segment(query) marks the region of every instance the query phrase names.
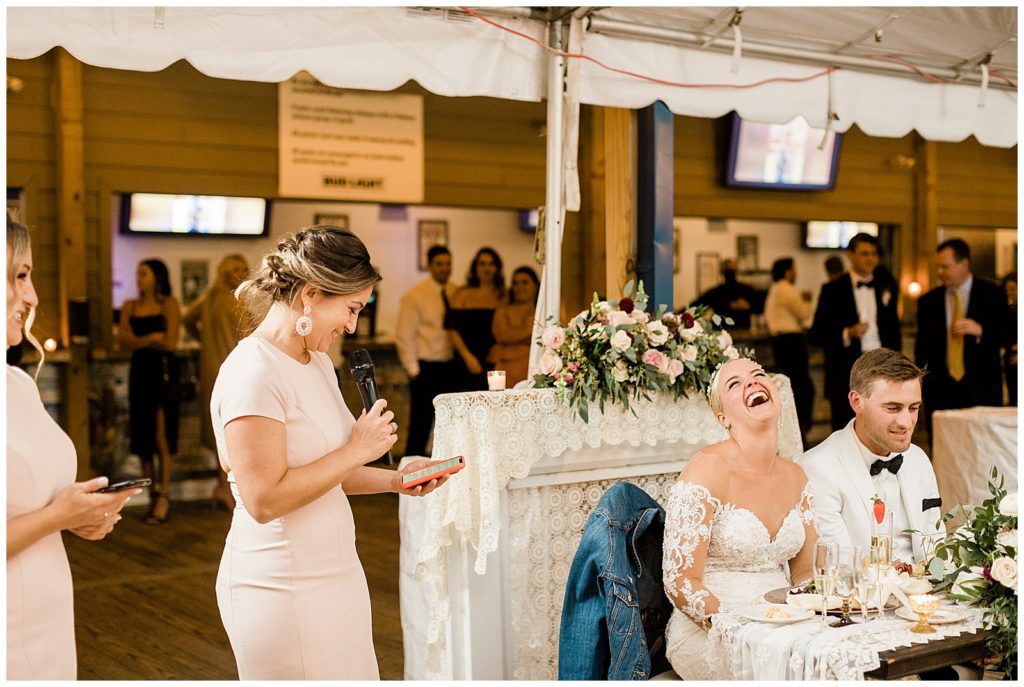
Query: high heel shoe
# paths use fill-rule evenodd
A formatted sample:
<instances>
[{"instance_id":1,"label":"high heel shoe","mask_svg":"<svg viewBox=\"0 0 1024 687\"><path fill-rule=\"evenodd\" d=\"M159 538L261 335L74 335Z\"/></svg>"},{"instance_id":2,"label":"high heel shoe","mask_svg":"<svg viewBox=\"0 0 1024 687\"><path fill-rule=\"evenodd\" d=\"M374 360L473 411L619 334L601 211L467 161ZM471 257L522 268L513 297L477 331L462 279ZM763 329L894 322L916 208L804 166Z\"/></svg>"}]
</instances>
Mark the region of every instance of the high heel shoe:
<instances>
[{"instance_id":1,"label":"high heel shoe","mask_svg":"<svg viewBox=\"0 0 1024 687\"><path fill-rule=\"evenodd\" d=\"M161 494L157 496L145 521L148 525L158 525L163 524L167 520L169 513L169 500L167 496Z\"/></svg>"}]
</instances>

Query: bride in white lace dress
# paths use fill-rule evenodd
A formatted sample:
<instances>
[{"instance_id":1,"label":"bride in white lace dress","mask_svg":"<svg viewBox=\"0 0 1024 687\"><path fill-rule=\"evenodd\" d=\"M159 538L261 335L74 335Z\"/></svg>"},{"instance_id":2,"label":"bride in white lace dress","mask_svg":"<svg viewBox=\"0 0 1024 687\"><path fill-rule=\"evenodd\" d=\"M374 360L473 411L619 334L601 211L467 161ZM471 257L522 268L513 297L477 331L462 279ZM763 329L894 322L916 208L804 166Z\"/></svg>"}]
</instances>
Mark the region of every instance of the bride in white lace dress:
<instances>
[{"instance_id":1,"label":"bride in white lace dress","mask_svg":"<svg viewBox=\"0 0 1024 687\"><path fill-rule=\"evenodd\" d=\"M727 441L707 447L695 454L670 492L664 536L663 579L665 590L675 607L667 629L667 656L675 671L685 680L729 679L728 660L724 662L708 639L713 613L762 601L763 593L810 578L812 553L817 534L807 476L798 465L778 456L778 423L781 407L777 388L758 363L744 358L725 363L712 378L709 387L709 400L719 422L731 433Z\"/></svg>"}]
</instances>

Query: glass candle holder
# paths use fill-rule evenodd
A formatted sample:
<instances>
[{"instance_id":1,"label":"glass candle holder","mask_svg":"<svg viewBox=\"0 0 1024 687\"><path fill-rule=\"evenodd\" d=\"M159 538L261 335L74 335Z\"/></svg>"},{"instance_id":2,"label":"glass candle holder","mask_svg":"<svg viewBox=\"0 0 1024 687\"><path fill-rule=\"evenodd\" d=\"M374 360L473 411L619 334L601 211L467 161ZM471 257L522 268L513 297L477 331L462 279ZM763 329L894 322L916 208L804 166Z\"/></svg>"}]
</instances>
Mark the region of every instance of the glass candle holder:
<instances>
[{"instance_id":1,"label":"glass candle holder","mask_svg":"<svg viewBox=\"0 0 1024 687\"><path fill-rule=\"evenodd\" d=\"M929 617L938 609L941 600L936 596L929 594L914 594L907 597L911 610L915 612L918 616L918 623L910 630L916 633L935 633L936 631L928 622Z\"/></svg>"},{"instance_id":2,"label":"glass candle holder","mask_svg":"<svg viewBox=\"0 0 1024 687\"><path fill-rule=\"evenodd\" d=\"M506 387L506 372L503 370L494 370L487 372L488 389L492 391L504 390Z\"/></svg>"}]
</instances>

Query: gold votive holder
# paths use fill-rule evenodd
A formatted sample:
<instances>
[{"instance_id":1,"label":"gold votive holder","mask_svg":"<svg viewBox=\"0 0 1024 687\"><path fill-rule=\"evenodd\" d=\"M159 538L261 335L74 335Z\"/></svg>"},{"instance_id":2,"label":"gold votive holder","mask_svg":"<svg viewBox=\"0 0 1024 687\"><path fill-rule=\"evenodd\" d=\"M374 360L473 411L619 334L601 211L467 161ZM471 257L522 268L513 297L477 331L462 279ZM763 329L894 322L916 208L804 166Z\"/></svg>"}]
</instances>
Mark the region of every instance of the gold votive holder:
<instances>
[{"instance_id":1,"label":"gold votive holder","mask_svg":"<svg viewBox=\"0 0 1024 687\"><path fill-rule=\"evenodd\" d=\"M914 594L907 597L911 610L918 615L918 623L910 629L916 633L935 633L936 631L928 622L929 618L935 613L941 603L939 598L930 594Z\"/></svg>"}]
</instances>

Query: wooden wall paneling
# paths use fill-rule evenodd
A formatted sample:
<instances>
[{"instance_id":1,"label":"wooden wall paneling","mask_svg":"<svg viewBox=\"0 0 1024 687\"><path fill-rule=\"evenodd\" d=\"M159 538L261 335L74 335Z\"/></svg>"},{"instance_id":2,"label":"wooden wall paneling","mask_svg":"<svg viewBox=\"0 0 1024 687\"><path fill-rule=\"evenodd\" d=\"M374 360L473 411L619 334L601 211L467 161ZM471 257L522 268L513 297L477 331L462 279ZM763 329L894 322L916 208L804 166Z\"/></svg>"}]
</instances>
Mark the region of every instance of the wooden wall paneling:
<instances>
[{"instance_id":1,"label":"wooden wall paneling","mask_svg":"<svg viewBox=\"0 0 1024 687\"><path fill-rule=\"evenodd\" d=\"M605 229L606 269L605 294L607 298L618 299L628 281L636 279L636 198L637 160L636 111L618 108L604 108L605 190Z\"/></svg>"},{"instance_id":2,"label":"wooden wall paneling","mask_svg":"<svg viewBox=\"0 0 1024 687\"><path fill-rule=\"evenodd\" d=\"M594 292L604 297L606 288L605 206L604 108L583 105L580 110L580 156L579 160L581 201L579 238L580 242L582 292L583 302L577 312L590 304Z\"/></svg>"}]
</instances>

